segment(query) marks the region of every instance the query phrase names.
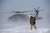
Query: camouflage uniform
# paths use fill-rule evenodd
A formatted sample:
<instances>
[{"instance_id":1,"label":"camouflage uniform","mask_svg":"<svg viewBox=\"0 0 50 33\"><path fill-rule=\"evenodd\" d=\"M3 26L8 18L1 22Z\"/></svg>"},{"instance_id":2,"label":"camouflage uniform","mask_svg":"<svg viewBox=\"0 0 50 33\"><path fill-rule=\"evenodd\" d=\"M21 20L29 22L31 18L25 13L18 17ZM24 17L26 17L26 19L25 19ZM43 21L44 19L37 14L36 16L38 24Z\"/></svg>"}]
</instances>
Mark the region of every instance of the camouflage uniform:
<instances>
[{"instance_id":1,"label":"camouflage uniform","mask_svg":"<svg viewBox=\"0 0 50 33\"><path fill-rule=\"evenodd\" d=\"M34 25L36 20L35 17L31 16L30 19L30 24L33 25Z\"/></svg>"}]
</instances>

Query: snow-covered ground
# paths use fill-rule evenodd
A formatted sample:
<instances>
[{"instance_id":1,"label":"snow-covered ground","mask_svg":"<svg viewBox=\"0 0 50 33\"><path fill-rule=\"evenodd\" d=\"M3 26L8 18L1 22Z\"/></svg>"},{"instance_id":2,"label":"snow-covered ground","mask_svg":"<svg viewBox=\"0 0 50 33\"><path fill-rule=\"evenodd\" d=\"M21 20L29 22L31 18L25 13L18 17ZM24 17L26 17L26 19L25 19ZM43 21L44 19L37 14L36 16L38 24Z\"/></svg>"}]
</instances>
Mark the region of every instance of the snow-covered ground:
<instances>
[{"instance_id":1,"label":"snow-covered ground","mask_svg":"<svg viewBox=\"0 0 50 33\"><path fill-rule=\"evenodd\" d=\"M46 32L50 31L50 28L37 28L39 29L35 30L36 29L30 30L29 26L25 25L27 26L22 26L9 29L6 29L0 30L0 33L48 33Z\"/></svg>"}]
</instances>

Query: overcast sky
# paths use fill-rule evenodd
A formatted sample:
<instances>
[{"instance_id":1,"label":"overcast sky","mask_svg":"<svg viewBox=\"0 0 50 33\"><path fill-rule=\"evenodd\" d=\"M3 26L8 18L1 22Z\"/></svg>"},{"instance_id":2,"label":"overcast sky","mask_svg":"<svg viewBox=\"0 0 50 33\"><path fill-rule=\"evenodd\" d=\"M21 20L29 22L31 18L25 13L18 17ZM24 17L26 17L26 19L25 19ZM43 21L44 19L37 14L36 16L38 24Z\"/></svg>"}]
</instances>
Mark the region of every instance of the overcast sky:
<instances>
[{"instance_id":1,"label":"overcast sky","mask_svg":"<svg viewBox=\"0 0 50 33\"><path fill-rule=\"evenodd\" d=\"M2 11L6 11L17 10L33 10L33 8L41 7L41 9L47 9L48 5L49 7L49 2L50 0L3 0L1 4L2 4L3 8Z\"/></svg>"}]
</instances>

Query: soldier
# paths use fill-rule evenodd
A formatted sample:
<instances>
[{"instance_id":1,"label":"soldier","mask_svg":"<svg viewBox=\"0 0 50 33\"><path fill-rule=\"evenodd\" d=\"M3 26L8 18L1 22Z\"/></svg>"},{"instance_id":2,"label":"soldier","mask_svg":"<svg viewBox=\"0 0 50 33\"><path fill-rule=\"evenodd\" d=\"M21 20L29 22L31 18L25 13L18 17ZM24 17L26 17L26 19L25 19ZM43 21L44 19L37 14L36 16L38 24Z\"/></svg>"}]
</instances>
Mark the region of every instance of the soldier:
<instances>
[{"instance_id":1,"label":"soldier","mask_svg":"<svg viewBox=\"0 0 50 33\"><path fill-rule=\"evenodd\" d=\"M32 27L33 25L35 29L37 29L35 23L36 19L33 15L32 13L30 16L30 20L31 28L32 31Z\"/></svg>"}]
</instances>

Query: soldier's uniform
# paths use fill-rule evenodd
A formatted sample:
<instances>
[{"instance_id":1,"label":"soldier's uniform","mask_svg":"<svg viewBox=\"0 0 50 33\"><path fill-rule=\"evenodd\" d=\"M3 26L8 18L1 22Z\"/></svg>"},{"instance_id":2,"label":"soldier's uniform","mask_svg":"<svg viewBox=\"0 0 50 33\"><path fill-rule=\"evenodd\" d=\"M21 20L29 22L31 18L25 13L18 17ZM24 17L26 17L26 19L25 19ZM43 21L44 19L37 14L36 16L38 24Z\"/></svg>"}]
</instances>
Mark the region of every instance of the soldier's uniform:
<instances>
[{"instance_id":1,"label":"soldier's uniform","mask_svg":"<svg viewBox=\"0 0 50 33\"><path fill-rule=\"evenodd\" d=\"M32 13L30 17L30 19L31 29L32 31L32 27L33 25L36 30L36 26L35 23L36 19L33 15Z\"/></svg>"},{"instance_id":2,"label":"soldier's uniform","mask_svg":"<svg viewBox=\"0 0 50 33\"><path fill-rule=\"evenodd\" d=\"M34 16L33 18L31 15L30 20L30 24L33 25L34 25L36 20Z\"/></svg>"}]
</instances>

